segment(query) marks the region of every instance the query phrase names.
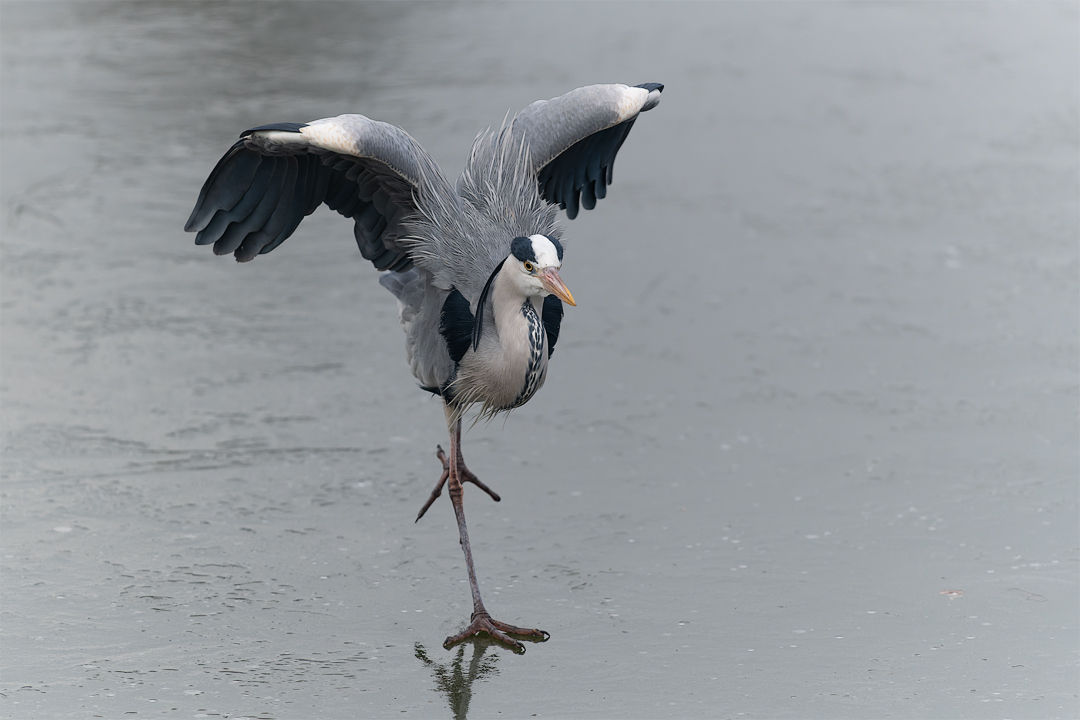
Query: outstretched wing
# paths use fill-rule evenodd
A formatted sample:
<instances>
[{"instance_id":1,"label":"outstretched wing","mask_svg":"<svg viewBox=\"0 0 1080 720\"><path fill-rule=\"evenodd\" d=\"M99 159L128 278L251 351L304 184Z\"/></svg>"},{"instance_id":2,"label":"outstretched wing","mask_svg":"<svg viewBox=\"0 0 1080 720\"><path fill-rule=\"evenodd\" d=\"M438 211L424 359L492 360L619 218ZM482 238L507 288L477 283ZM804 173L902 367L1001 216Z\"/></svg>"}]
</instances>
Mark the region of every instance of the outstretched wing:
<instances>
[{"instance_id":1,"label":"outstretched wing","mask_svg":"<svg viewBox=\"0 0 1080 720\"><path fill-rule=\"evenodd\" d=\"M323 203L347 218L354 218L354 234L361 254L380 270L407 270L413 262L398 240L404 235L403 221L416 210L415 197L424 184L437 179L445 183L437 166L416 141L398 127L359 115L345 115L306 123L277 123L246 130L218 163L204 185L184 230L197 233L196 245L213 244L215 254L233 253L238 261L247 261L278 246L293 233L303 218Z\"/></svg>"},{"instance_id":2,"label":"outstretched wing","mask_svg":"<svg viewBox=\"0 0 1080 720\"><path fill-rule=\"evenodd\" d=\"M633 87L617 84L586 86L550 100L535 102L516 115L510 128L516 139L525 139L542 197L566 210L568 219L576 217L579 207L593 210L597 199L605 197L607 186L611 184L614 159L639 114L657 106L664 86L659 83L647 83Z\"/></svg>"}]
</instances>

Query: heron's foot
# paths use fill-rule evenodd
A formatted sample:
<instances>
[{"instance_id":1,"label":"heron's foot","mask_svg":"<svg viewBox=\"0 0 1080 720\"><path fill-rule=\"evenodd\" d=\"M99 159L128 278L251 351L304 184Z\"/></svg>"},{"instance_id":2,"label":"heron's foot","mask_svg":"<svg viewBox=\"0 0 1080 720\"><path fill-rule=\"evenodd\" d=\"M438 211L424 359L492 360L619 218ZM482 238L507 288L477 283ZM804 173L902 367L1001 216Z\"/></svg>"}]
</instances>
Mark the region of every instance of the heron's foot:
<instances>
[{"instance_id":1,"label":"heron's foot","mask_svg":"<svg viewBox=\"0 0 1080 720\"><path fill-rule=\"evenodd\" d=\"M431 494L418 514L416 521L419 521L434 502L441 494L444 485L449 477L450 467L448 458L441 446L437 446L437 456L443 466L443 472ZM501 497L480 480L467 468L459 455L457 466L457 476L461 482L471 482L485 492L496 502L501 501Z\"/></svg>"},{"instance_id":2,"label":"heron's foot","mask_svg":"<svg viewBox=\"0 0 1080 720\"><path fill-rule=\"evenodd\" d=\"M457 471L459 480L463 482L470 482L474 484L490 496L496 502L502 501L500 495L490 488L476 477L465 465L460 453L458 456ZM437 446L437 457L443 463L444 472L449 472L449 462L447 457L441 446Z\"/></svg>"},{"instance_id":3,"label":"heron's foot","mask_svg":"<svg viewBox=\"0 0 1080 720\"><path fill-rule=\"evenodd\" d=\"M470 625L461 633L447 638L443 644L444 648L448 649L466 639L484 632L497 641L510 647L518 654L524 654L525 646L520 642L508 636L513 635L529 639L535 642L546 642L550 637L549 633L536 629L521 628L495 620L484 610L473 614Z\"/></svg>"}]
</instances>

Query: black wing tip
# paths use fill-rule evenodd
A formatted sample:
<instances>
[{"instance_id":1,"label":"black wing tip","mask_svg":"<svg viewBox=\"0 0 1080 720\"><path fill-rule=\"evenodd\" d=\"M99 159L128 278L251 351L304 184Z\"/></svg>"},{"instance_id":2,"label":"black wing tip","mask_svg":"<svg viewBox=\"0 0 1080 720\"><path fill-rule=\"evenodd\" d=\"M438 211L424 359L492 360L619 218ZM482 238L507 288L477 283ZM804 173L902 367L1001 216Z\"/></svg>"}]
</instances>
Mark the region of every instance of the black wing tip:
<instances>
[{"instance_id":1,"label":"black wing tip","mask_svg":"<svg viewBox=\"0 0 1080 720\"><path fill-rule=\"evenodd\" d=\"M645 103L641 108L639 112L645 112L657 106L660 101L660 96L665 87L662 83L646 83L635 86L647 90L649 94Z\"/></svg>"},{"instance_id":2,"label":"black wing tip","mask_svg":"<svg viewBox=\"0 0 1080 720\"><path fill-rule=\"evenodd\" d=\"M236 169L237 155L251 152L246 149L244 141L240 140L233 144L230 148L218 161L200 190L199 196L193 209L184 227L185 232L201 232L210 222L219 207L213 206L204 206L205 202L223 173L232 174ZM256 154L256 163L250 168L253 173L258 164ZM244 158L240 158L240 164L243 164Z\"/></svg>"},{"instance_id":3,"label":"black wing tip","mask_svg":"<svg viewBox=\"0 0 1080 720\"><path fill-rule=\"evenodd\" d=\"M281 122L283 123L272 123L255 127L244 131L240 134L239 138L245 138L258 131L277 131L299 133L300 129L309 126L305 123Z\"/></svg>"}]
</instances>

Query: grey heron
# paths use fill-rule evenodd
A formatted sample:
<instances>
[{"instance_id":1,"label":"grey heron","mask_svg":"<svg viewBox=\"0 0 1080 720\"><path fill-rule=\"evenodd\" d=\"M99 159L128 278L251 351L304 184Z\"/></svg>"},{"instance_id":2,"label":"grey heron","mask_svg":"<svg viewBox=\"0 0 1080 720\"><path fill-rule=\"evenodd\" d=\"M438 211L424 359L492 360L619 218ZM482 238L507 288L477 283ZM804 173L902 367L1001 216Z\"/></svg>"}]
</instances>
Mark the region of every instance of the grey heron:
<instances>
[{"instance_id":1,"label":"grey heron","mask_svg":"<svg viewBox=\"0 0 1080 720\"><path fill-rule=\"evenodd\" d=\"M563 260L562 232L556 221L558 207L572 220L581 208L592 209L611 183L614 158L639 114L658 105L663 84L648 83L632 87L619 84L593 85L529 105L501 127L478 135L455 188L427 152L401 128L354 114L300 123L275 123L248 129L219 161L204 184L184 230L197 233L196 245L212 244L215 255L233 254L240 263L269 252L289 238L303 218L323 203L354 222L354 235L362 256L382 272L379 282L397 297L409 365L421 388L442 398L450 437L448 454L438 447L443 473L417 517L418 522L446 485L454 510L469 577L474 610L468 628L444 641L445 648L482 631L522 653L525 647L509 635L546 641L548 633L498 622L485 609L477 582L463 509L463 482L472 482L497 501L501 498L466 468L461 451L462 414L477 405L480 419L522 406L543 385L563 315L562 303L576 304L558 272Z\"/></svg>"}]
</instances>

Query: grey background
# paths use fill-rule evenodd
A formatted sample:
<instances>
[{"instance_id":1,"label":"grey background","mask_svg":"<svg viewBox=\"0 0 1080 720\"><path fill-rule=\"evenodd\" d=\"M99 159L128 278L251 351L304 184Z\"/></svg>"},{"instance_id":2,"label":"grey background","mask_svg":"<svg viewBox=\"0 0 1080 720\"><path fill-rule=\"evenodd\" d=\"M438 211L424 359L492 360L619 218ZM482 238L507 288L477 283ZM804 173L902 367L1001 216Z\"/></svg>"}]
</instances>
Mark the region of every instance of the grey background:
<instances>
[{"instance_id":1,"label":"grey background","mask_svg":"<svg viewBox=\"0 0 1080 720\"><path fill-rule=\"evenodd\" d=\"M1078 516L1078 15L1076 3L645 4L2 3L2 701L4 717L610 717L1077 718ZM465 500L483 590L495 616L553 633L521 657L483 642L442 650L470 612L463 561L445 497L419 525L412 521L440 471L433 450L445 437L441 410L408 375L394 301L356 251L348 223L323 209L275 252L242 267L194 246L180 229L211 166L244 127L357 112L404 126L456 177L474 133L533 101L596 82L666 82L662 105L641 118L620 154L608 199L567 226L564 278L575 295L544 391L509 418L471 429L464 441L470 467L505 497L497 506L471 488Z\"/></svg>"}]
</instances>

